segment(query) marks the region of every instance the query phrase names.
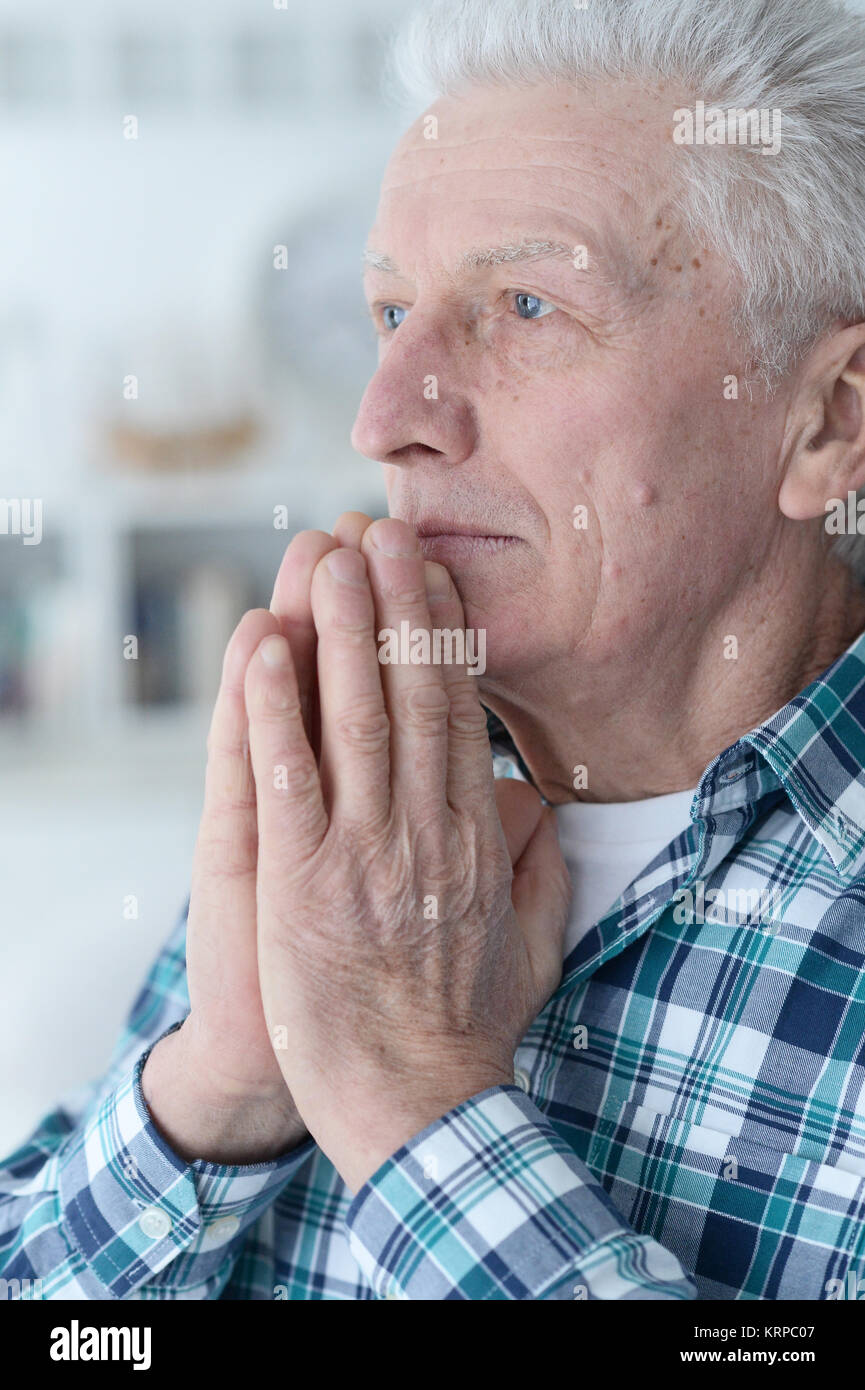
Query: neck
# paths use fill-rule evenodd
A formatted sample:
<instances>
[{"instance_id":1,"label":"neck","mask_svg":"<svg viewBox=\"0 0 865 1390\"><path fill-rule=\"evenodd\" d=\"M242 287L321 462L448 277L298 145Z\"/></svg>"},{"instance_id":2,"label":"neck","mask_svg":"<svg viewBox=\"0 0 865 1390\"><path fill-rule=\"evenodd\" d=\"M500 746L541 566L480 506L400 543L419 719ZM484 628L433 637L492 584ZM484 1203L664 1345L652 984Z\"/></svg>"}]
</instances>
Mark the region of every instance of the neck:
<instances>
[{"instance_id":1,"label":"neck","mask_svg":"<svg viewBox=\"0 0 865 1390\"><path fill-rule=\"evenodd\" d=\"M690 625L701 632L697 641L680 631L663 641L656 632L644 649L618 653L596 669L587 669L578 654L545 667L538 681L521 682L517 691L494 682L484 689L484 702L506 725L541 794L554 805L576 800L609 802L637 800L695 787L711 760L745 733L766 720L828 667L865 628L865 593L846 566L831 560L806 581L742 598L711 621ZM574 680L575 667L586 677L580 686Z\"/></svg>"}]
</instances>

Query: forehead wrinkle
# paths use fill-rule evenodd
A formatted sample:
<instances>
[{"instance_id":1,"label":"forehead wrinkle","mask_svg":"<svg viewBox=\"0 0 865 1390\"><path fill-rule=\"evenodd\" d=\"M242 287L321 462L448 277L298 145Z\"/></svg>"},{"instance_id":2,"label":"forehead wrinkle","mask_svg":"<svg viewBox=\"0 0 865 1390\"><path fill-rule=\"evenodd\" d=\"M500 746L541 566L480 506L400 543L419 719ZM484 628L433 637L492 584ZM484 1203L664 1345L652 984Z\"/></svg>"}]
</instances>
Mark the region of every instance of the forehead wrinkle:
<instances>
[{"instance_id":1,"label":"forehead wrinkle","mask_svg":"<svg viewBox=\"0 0 865 1390\"><path fill-rule=\"evenodd\" d=\"M603 228L594 231L575 222L576 244L587 245L589 266L579 273L608 285L617 284L630 291L645 288L646 272L635 260L627 240L620 231L614 231L606 216ZM494 194L472 193L473 204L488 203L502 205L509 203L531 209L533 215L547 214L559 224L570 219L568 204L573 202L576 189L554 184L545 190L547 194L562 193L564 204L529 201L524 197L498 192ZM395 201L401 195L420 189L428 190L430 184L448 178L450 174L438 172L432 175L389 186L384 182L381 195ZM613 186L623 199L627 211L645 212L645 199L642 204L633 190L613 182ZM382 255L378 261L368 260L367 264L391 273L402 274L390 258ZM473 267L459 266L463 271L490 263L482 261ZM575 254L573 245L567 248L568 259ZM615 214L621 223L625 208ZM603 277L597 272L600 265Z\"/></svg>"}]
</instances>

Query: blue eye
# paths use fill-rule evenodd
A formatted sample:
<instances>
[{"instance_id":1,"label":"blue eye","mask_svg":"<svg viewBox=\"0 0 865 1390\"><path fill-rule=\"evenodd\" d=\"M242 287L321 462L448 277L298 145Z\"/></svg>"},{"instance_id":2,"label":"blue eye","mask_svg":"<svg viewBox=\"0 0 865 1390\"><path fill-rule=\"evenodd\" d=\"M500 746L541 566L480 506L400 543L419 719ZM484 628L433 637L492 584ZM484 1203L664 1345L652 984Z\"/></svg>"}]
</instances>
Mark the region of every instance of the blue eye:
<instances>
[{"instance_id":1,"label":"blue eye","mask_svg":"<svg viewBox=\"0 0 865 1390\"><path fill-rule=\"evenodd\" d=\"M408 311L399 306L393 305L385 305L382 310L382 320L385 327L389 332L395 330L402 322L407 312Z\"/></svg>"},{"instance_id":2,"label":"blue eye","mask_svg":"<svg viewBox=\"0 0 865 1390\"><path fill-rule=\"evenodd\" d=\"M556 306L534 295L524 292L516 292L515 297L518 315L525 319L531 320L543 317L554 311Z\"/></svg>"}]
</instances>

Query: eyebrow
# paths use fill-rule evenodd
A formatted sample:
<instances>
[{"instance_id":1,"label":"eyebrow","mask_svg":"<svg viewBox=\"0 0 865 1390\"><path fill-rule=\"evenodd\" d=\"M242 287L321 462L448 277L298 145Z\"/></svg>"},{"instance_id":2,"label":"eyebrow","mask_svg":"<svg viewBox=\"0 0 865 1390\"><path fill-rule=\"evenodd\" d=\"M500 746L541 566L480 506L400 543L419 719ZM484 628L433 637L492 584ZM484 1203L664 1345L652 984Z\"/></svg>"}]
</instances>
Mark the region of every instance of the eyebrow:
<instances>
[{"instance_id":1,"label":"eyebrow","mask_svg":"<svg viewBox=\"0 0 865 1390\"><path fill-rule=\"evenodd\" d=\"M536 240L526 241L489 248L477 248L467 251L460 257L455 270L456 274L480 268L493 268L500 265L553 257L565 257L571 261L577 250L576 246L560 242ZM363 254L363 265L383 272L400 275L400 270L389 256L368 247Z\"/></svg>"}]
</instances>

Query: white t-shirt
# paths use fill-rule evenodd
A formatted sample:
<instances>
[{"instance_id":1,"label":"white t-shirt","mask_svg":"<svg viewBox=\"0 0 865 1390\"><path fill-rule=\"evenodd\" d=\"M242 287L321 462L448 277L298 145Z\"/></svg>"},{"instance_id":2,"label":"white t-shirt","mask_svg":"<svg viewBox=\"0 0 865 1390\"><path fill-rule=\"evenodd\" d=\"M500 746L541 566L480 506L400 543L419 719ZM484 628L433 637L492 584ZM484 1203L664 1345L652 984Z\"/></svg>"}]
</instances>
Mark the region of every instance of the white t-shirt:
<instances>
[{"instance_id":1,"label":"white t-shirt","mask_svg":"<svg viewBox=\"0 0 865 1390\"><path fill-rule=\"evenodd\" d=\"M616 803L575 802L555 807L560 845L571 878L573 893L564 951L565 956L572 951L583 935L603 917L622 892L656 855L691 825L690 810L695 792L690 790L630 802Z\"/></svg>"}]
</instances>

